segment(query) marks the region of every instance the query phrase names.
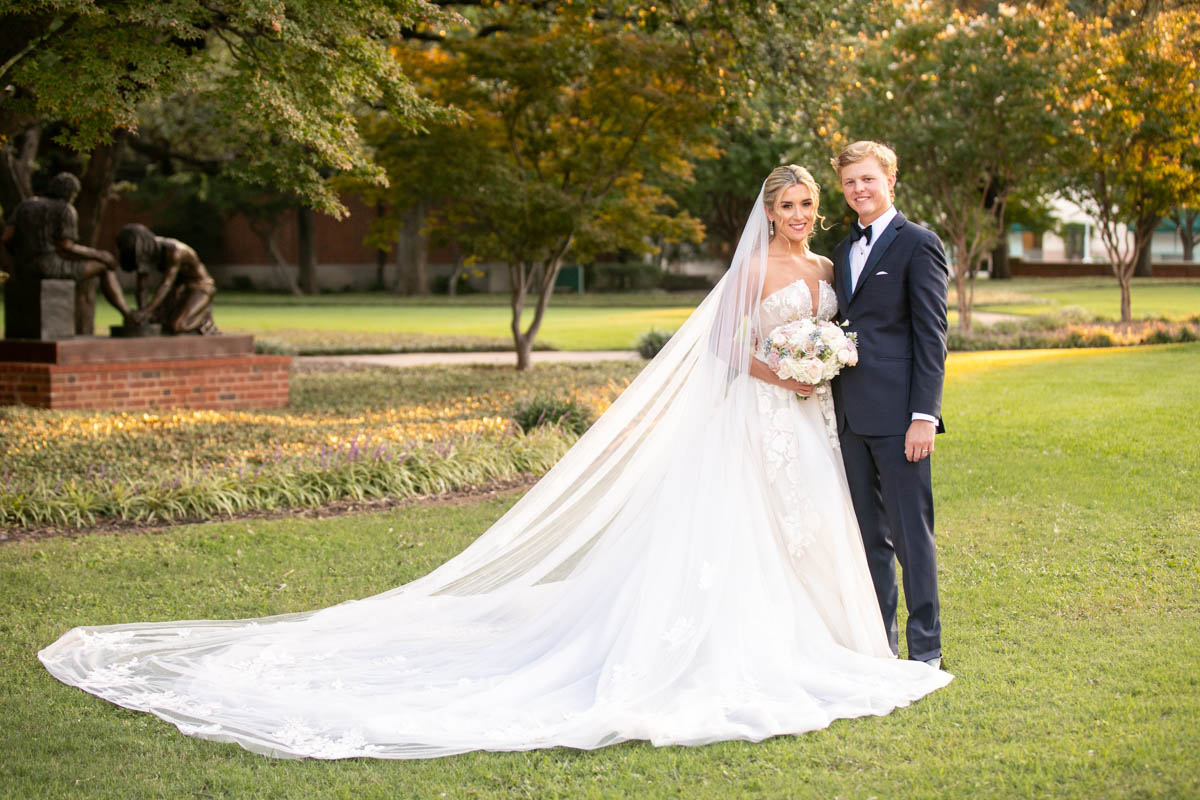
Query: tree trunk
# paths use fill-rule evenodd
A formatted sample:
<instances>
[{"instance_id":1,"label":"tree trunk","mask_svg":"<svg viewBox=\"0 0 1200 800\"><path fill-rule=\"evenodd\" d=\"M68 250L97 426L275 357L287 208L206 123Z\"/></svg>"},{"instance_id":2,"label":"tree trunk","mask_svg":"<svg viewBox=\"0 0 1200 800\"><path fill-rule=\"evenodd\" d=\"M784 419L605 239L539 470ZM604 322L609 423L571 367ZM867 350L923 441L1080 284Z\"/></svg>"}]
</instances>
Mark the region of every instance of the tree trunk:
<instances>
[{"instance_id":1,"label":"tree trunk","mask_svg":"<svg viewBox=\"0 0 1200 800\"><path fill-rule=\"evenodd\" d=\"M33 194L31 179L34 165L40 142L41 125L34 125L28 127L10 142L0 146L0 217L8 218L19 203Z\"/></svg>"},{"instance_id":2,"label":"tree trunk","mask_svg":"<svg viewBox=\"0 0 1200 800\"><path fill-rule=\"evenodd\" d=\"M320 289L317 277L317 262L314 211L304 205L296 209L297 223L299 273L299 287L303 294L314 296L320 294Z\"/></svg>"},{"instance_id":3,"label":"tree trunk","mask_svg":"<svg viewBox=\"0 0 1200 800\"><path fill-rule=\"evenodd\" d=\"M521 327L521 319L527 294L526 282L527 272L531 268L524 264L510 264L511 304L512 313L510 325L517 357L516 370L521 371L527 370L531 363L530 353L532 345L532 339L523 333Z\"/></svg>"},{"instance_id":4,"label":"tree trunk","mask_svg":"<svg viewBox=\"0 0 1200 800\"><path fill-rule=\"evenodd\" d=\"M1005 215L1006 203L996 203L993 207L993 212L996 217L997 227L999 238L996 245L991 254L991 267L989 271L990 278L994 280L1006 280L1011 279L1011 271L1009 265L1008 242L1007 238L1008 234L1005 223Z\"/></svg>"},{"instance_id":5,"label":"tree trunk","mask_svg":"<svg viewBox=\"0 0 1200 800\"><path fill-rule=\"evenodd\" d=\"M1195 224L1200 211L1196 209L1190 209L1185 207L1180 210L1175 218L1181 242L1184 261L1190 262L1194 261L1194 251L1196 239Z\"/></svg>"},{"instance_id":6,"label":"tree trunk","mask_svg":"<svg viewBox=\"0 0 1200 800\"><path fill-rule=\"evenodd\" d=\"M1127 273L1118 277L1121 293L1121 322L1126 325L1132 322L1130 281L1130 277Z\"/></svg>"},{"instance_id":7,"label":"tree trunk","mask_svg":"<svg viewBox=\"0 0 1200 800\"><path fill-rule=\"evenodd\" d=\"M262 219L250 221L251 230L257 235L262 245L269 255L276 270L285 288L294 296L298 297L303 295L290 266L283 257L278 247L277 236L279 225L279 218L268 220Z\"/></svg>"},{"instance_id":8,"label":"tree trunk","mask_svg":"<svg viewBox=\"0 0 1200 800\"><path fill-rule=\"evenodd\" d=\"M1134 276L1139 277L1153 277L1153 272L1151 262L1151 258L1150 247L1147 245L1138 253L1137 260L1134 270Z\"/></svg>"},{"instance_id":9,"label":"tree trunk","mask_svg":"<svg viewBox=\"0 0 1200 800\"><path fill-rule=\"evenodd\" d=\"M87 165L81 177L81 191L75 202L78 219L79 243L89 247L99 247L97 241L105 209L111 196L111 190L124 149L128 133L121 128L113 132L111 143L97 145L90 153ZM93 335L96 294L98 278L77 282L75 301L75 330L77 335Z\"/></svg>"},{"instance_id":10,"label":"tree trunk","mask_svg":"<svg viewBox=\"0 0 1200 800\"><path fill-rule=\"evenodd\" d=\"M422 201L418 201L405 212L397 243L397 273L393 287L395 293L410 296L428 296L428 253L427 238L422 232L428 211L428 205Z\"/></svg>"},{"instance_id":11,"label":"tree trunk","mask_svg":"<svg viewBox=\"0 0 1200 800\"><path fill-rule=\"evenodd\" d=\"M454 298L457 294L457 283L464 271L464 260L459 247L456 243L453 247L454 258L452 271L450 277L448 287L448 295Z\"/></svg>"},{"instance_id":12,"label":"tree trunk","mask_svg":"<svg viewBox=\"0 0 1200 800\"><path fill-rule=\"evenodd\" d=\"M1011 279L1011 272L1009 262L1008 243L1006 239L1002 239L991 253L991 268L989 272L990 278L994 280L1006 280Z\"/></svg>"},{"instance_id":13,"label":"tree trunk","mask_svg":"<svg viewBox=\"0 0 1200 800\"><path fill-rule=\"evenodd\" d=\"M967 271L963 262L966 256L966 247L964 242L957 242L952 245L952 251L955 257L955 262L953 266L953 274L959 319L958 326L960 331L965 334L969 333L971 328L971 308L967 290Z\"/></svg>"},{"instance_id":14,"label":"tree trunk","mask_svg":"<svg viewBox=\"0 0 1200 800\"><path fill-rule=\"evenodd\" d=\"M389 251L379 247L376 251L376 266L375 289L381 290L385 288L385 272ZM376 213L377 219L385 217L385 204L381 201L376 202Z\"/></svg>"},{"instance_id":15,"label":"tree trunk","mask_svg":"<svg viewBox=\"0 0 1200 800\"><path fill-rule=\"evenodd\" d=\"M1137 243L1141 245L1137 255L1137 262L1133 274L1137 277L1153 277L1153 272L1151 262L1150 241L1154 231L1161 221L1161 217L1155 215L1137 220L1136 235L1142 240Z\"/></svg>"}]
</instances>

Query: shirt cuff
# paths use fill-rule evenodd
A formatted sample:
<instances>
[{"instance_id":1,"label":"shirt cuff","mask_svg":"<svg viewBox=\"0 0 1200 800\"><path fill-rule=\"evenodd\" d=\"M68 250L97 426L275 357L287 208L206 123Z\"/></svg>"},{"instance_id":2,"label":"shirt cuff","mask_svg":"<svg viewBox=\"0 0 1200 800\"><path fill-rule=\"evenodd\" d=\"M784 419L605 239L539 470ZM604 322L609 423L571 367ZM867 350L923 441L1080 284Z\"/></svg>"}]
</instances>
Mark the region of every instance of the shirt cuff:
<instances>
[{"instance_id":1,"label":"shirt cuff","mask_svg":"<svg viewBox=\"0 0 1200 800\"><path fill-rule=\"evenodd\" d=\"M926 414L918 412L912 412L911 421L921 420L930 422L936 425L939 421L936 417Z\"/></svg>"}]
</instances>

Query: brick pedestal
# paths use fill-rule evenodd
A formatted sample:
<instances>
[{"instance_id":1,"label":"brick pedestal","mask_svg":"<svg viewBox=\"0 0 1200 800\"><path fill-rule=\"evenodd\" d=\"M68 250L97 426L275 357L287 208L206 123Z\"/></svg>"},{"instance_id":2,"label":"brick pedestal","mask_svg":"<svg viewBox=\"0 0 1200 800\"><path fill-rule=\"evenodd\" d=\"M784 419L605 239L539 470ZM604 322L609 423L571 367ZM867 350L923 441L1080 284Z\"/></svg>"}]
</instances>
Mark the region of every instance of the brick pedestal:
<instances>
[{"instance_id":1,"label":"brick pedestal","mask_svg":"<svg viewBox=\"0 0 1200 800\"><path fill-rule=\"evenodd\" d=\"M18 404L53 409L117 409L188 408L226 409L280 407L287 404L291 356L254 355L251 336L183 336L136 339L78 338L62 341L0 340L0 404Z\"/></svg>"}]
</instances>

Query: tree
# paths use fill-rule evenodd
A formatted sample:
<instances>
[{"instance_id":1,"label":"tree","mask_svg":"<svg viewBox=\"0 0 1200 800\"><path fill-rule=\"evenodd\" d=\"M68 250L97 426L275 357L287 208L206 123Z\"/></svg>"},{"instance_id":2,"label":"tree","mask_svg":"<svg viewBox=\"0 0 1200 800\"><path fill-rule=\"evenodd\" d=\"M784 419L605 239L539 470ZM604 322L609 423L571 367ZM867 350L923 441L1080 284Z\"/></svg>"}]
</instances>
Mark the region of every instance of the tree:
<instances>
[{"instance_id":1,"label":"tree","mask_svg":"<svg viewBox=\"0 0 1200 800\"><path fill-rule=\"evenodd\" d=\"M1121 321L1132 321L1131 280L1161 218L1196 195L1200 181L1200 104L1196 101L1200 80L1200 22L1186 10L1170 10L1116 32L1107 17L1078 24L1075 30L1072 91L1070 195L1095 217L1121 291Z\"/></svg>"},{"instance_id":2,"label":"tree","mask_svg":"<svg viewBox=\"0 0 1200 800\"><path fill-rule=\"evenodd\" d=\"M532 346L545 315L559 270L567 259L586 260L600 253L625 249L638 253L653 252L652 236L673 240L700 237L697 220L676 210L662 186L689 178L692 161L711 152L711 123L718 105L715 74L697 64L692 51L679 40L653 34L623 18L605 21L588 9L565 5L547 13L515 3L438 44L406 48L399 55L403 68L423 84L436 87L435 99L462 110L467 119L412 144L428 148L422 161L441 176L417 185L418 192L428 183L446 190L440 205L431 210L428 225L458 242L465 258L505 262L511 279L512 331L519 369L528 369ZM503 28L495 34L478 35L492 24Z\"/></svg>"},{"instance_id":3,"label":"tree","mask_svg":"<svg viewBox=\"0 0 1200 800\"><path fill-rule=\"evenodd\" d=\"M1183 252L1183 260L1190 262L1194 260L1194 251L1197 235L1197 222L1200 217L1200 209L1193 206L1178 206L1168 217L1175 226L1180 239Z\"/></svg>"},{"instance_id":4,"label":"tree","mask_svg":"<svg viewBox=\"0 0 1200 800\"><path fill-rule=\"evenodd\" d=\"M104 3L93 0L9 0L0 4L0 86L7 87L0 95L0 204L8 209L30 194L32 167L44 124L59 122L59 142L89 155L79 204L82 242L93 245L95 227L86 221L101 216L126 134L137 129L142 106L172 95L213 108L213 136L222 138L233 158L225 168L245 182L298 194L306 205L340 216L346 212L324 177L323 170L357 173L374 180L384 180L358 135L353 114L362 103L380 104L413 128L437 110L414 93L387 46L402 30L442 24L452 17L425 0L348 0L333 7L318 0L266 4L244 0L220 3L186 0L166 4ZM86 295L77 310L91 319Z\"/></svg>"},{"instance_id":5,"label":"tree","mask_svg":"<svg viewBox=\"0 0 1200 800\"><path fill-rule=\"evenodd\" d=\"M415 126L435 109L416 95L387 47L403 28L443 23L448 16L424 0L348 0L333 7L318 0L265 4L243 0L217 4L198 0L182 0L168 4L101 3L90 0L11 0L0 5L0 84L9 87L0 96L0 138L4 143L3 163L10 168L29 128L51 119L64 123L60 141L82 152L111 140L114 130L137 130L141 105L176 92L201 91L220 117L217 131L232 144L240 172L254 183L291 188L323 212L344 213L342 206L319 173L322 167L381 176L358 137L352 114L363 101L385 106L397 117Z\"/></svg>"},{"instance_id":6,"label":"tree","mask_svg":"<svg viewBox=\"0 0 1200 800\"><path fill-rule=\"evenodd\" d=\"M871 138L890 143L901 160L898 190L908 211L933 226L948 245L961 327L966 332L971 326L975 279L982 263L1004 236L1004 208L1013 192L1045 178L1057 164L1056 144L1064 129L1055 104L1059 57L1057 42L1066 18L1031 6L1017 8L1001 4L995 14L968 15L956 10L948 14L928 3L906 6L891 26L872 37L863 36L850 50L859 54L858 69L851 72L839 112L840 129L837 141Z\"/></svg>"}]
</instances>

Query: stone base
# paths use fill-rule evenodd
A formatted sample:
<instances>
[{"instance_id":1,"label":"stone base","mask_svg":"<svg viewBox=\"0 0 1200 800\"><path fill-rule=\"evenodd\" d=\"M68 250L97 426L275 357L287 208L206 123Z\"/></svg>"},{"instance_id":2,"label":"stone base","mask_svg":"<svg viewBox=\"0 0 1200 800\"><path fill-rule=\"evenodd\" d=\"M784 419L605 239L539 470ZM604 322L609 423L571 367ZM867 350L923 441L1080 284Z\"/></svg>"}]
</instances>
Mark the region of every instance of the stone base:
<instances>
[{"instance_id":1,"label":"stone base","mask_svg":"<svg viewBox=\"0 0 1200 800\"><path fill-rule=\"evenodd\" d=\"M74 316L76 283L72 280L25 280L14 278L5 284L5 339L19 338L51 341L72 338L75 334L75 323Z\"/></svg>"},{"instance_id":2,"label":"stone base","mask_svg":"<svg viewBox=\"0 0 1200 800\"><path fill-rule=\"evenodd\" d=\"M186 408L229 409L283 407L288 401L291 356L255 355L251 336L215 336L211 337L169 337L126 339L80 338L64 341L0 340L0 405L24 405L52 409L121 409Z\"/></svg>"}]
</instances>

